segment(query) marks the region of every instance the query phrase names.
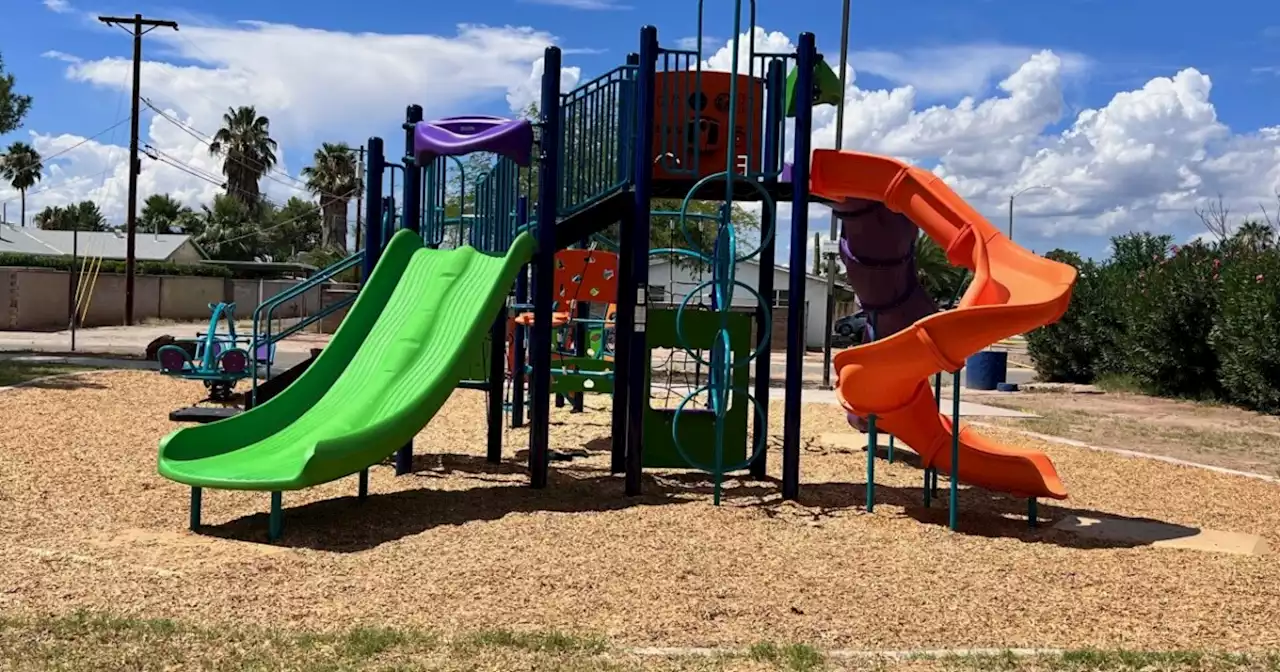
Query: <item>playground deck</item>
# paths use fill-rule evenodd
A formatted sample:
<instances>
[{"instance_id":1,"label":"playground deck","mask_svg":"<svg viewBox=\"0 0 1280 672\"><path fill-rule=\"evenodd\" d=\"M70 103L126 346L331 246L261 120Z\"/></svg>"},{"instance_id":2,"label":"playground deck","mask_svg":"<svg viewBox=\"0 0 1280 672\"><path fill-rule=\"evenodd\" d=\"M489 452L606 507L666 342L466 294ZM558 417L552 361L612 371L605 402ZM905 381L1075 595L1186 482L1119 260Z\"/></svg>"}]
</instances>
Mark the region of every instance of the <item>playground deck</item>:
<instances>
[{"instance_id":1,"label":"playground deck","mask_svg":"<svg viewBox=\"0 0 1280 672\"><path fill-rule=\"evenodd\" d=\"M395 479L389 466L372 469L369 500L357 504L355 478L284 495L289 532L278 546L265 544L266 494L217 491L205 499L206 537L185 532L185 488L155 477L155 445L172 428L167 413L200 397L200 385L142 372L105 372L78 376L75 385L0 392L0 416L9 419L0 450L6 457L0 495L0 611L14 616L91 610L188 622L319 628L369 624L464 632L488 627L558 629L640 646L740 646L763 640L801 642L823 648L890 649L974 647L1102 647L1252 650L1280 648L1280 622L1274 618L1280 571L1273 557L1230 556L1102 542L1050 529L1050 521L1070 515L1144 517L1170 523L1259 534L1280 548L1280 490L1270 483L1064 446L1032 443L1012 432L991 430L1000 440L1047 451L1071 487L1071 500L1041 504L1042 528L1026 529L1024 501L962 488L959 533L947 532L945 509L920 507L921 472L908 459L877 465L877 512L862 511L865 458L857 449L823 447L817 437L848 430L843 415L828 405L806 405L802 433L805 446L800 501L781 503L776 482L730 482L722 508L711 506L710 484L693 475L651 474L640 499L623 498L621 478L607 475L608 413L553 411L552 448L590 450L590 458L553 464L550 488L534 492L514 451L524 432L508 432L508 460L497 466L484 462L483 394L460 391L420 436L414 474Z\"/></svg>"}]
</instances>

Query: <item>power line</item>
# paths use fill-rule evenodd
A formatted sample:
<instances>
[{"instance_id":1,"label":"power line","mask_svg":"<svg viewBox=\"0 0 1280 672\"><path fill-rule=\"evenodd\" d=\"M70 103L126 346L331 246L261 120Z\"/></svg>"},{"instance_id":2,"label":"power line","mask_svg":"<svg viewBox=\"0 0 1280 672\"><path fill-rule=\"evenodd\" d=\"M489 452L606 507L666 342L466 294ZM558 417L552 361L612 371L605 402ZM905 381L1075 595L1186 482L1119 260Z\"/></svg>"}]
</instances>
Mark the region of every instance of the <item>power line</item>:
<instances>
[{"instance_id":1,"label":"power line","mask_svg":"<svg viewBox=\"0 0 1280 672\"><path fill-rule=\"evenodd\" d=\"M27 162L22 168L24 168L55 159L86 144L106 134L131 120L129 117L124 117L113 124L89 137L83 138L78 142L53 154L43 157L38 157L36 160Z\"/></svg>"},{"instance_id":2,"label":"power line","mask_svg":"<svg viewBox=\"0 0 1280 672\"><path fill-rule=\"evenodd\" d=\"M264 178L298 191L310 191L307 181L276 168L267 166L262 162L245 156L234 156L225 150L214 150L226 159L237 163L243 167L260 172ZM175 118L144 97L143 103L148 106L151 110L192 137L213 149L214 142L211 136ZM289 184L273 178L272 174L283 176L296 184Z\"/></svg>"}]
</instances>

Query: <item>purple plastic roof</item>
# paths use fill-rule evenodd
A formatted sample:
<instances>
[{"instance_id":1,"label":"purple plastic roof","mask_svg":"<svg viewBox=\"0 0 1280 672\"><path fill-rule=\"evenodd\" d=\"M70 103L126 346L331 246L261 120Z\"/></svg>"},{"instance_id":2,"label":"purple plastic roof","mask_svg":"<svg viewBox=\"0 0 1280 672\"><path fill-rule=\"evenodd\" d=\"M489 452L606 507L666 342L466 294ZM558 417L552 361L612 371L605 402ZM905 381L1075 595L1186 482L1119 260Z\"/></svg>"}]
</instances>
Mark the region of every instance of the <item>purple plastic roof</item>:
<instances>
[{"instance_id":1,"label":"purple plastic roof","mask_svg":"<svg viewBox=\"0 0 1280 672\"><path fill-rule=\"evenodd\" d=\"M458 156L480 151L492 152L508 157L521 166L530 166L533 141L533 127L527 120L513 120L490 116L473 115L460 117L451 117L429 122L417 122L414 134L414 147L417 160L424 163L440 156Z\"/></svg>"}]
</instances>

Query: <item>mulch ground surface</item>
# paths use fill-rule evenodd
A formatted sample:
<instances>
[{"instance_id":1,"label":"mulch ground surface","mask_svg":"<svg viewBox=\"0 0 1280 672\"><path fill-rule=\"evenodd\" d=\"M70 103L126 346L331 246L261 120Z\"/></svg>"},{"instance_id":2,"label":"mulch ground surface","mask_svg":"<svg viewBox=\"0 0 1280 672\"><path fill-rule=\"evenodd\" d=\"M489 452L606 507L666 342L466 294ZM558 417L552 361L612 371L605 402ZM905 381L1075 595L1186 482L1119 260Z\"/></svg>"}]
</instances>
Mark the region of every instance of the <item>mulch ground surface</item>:
<instances>
[{"instance_id":1,"label":"mulch ground surface","mask_svg":"<svg viewBox=\"0 0 1280 672\"><path fill-rule=\"evenodd\" d=\"M837 407L816 405L804 407L801 497L796 503L780 500L778 438L772 438L769 481L729 480L723 505L712 506L711 483L700 473L647 473L642 497L624 498L622 478L608 474L608 399L591 397L587 413L553 412L552 447L587 451L588 457L553 464L550 487L538 492L527 487L524 429L506 431L506 460L496 465L484 462L484 395L460 391L418 437L414 473L397 478L389 465L372 468L369 500L357 503L355 477L285 496L285 537L267 545L267 493L205 491L203 535L186 532L188 490L155 474L157 440L175 428L167 413L203 396L200 385L142 371L79 374L73 384L0 392L0 614L46 614L88 609L139 616L316 628L391 624L450 632L492 627L549 629L602 635L623 644L671 646L739 646L762 640L802 642L822 648L1073 647L1280 649L1280 565L1275 556L1247 557L1106 544L1047 529L1064 514L1127 516L1263 535L1280 549L1280 487L1263 482L1029 440L994 428L999 439L1048 451L1071 491L1071 500L1041 503L1041 528L1027 529L1025 502L964 487L960 499L961 532L946 529L945 491L931 509L922 508L921 473L904 451L896 463L878 462L875 514L864 512L865 453L820 445L822 434L850 431ZM780 431L781 404L771 405L774 431Z\"/></svg>"}]
</instances>

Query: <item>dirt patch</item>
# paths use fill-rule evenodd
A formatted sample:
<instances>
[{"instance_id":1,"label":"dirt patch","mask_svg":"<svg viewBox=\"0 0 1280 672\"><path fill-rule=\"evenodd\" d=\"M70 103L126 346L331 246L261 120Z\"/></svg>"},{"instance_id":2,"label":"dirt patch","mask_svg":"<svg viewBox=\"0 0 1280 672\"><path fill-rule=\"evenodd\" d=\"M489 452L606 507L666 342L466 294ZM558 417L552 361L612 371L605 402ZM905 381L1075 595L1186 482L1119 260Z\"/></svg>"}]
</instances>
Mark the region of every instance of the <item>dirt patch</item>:
<instances>
[{"instance_id":1,"label":"dirt patch","mask_svg":"<svg viewBox=\"0 0 1280 672\"><path fill-rule=\"evenodd\" d=\"M17 617L63 614L82 608L212 625L231 623L278 628L404 627L451 635L492 628L584 633L635 646L748 646L758 641L802 642L824 650L980 647L1076 647L1264 649L1280 648L1280 565L1274 557L1227 556L1103 543L1048 529L1063 515L1124 516L1258 534L1280 546L1280 489L1269 483L1035 441L999 428L991 433L1001 441L1043 449L1053 458L1071 493L1071 500L1041 504L1042 527L1027 529L1023 501L962 487L959 534L947 531L945 509L921 507L921 472L903 451L895 464L878 463L876 514L863 512L866 457L859 449L823 447L819 435L846 430L843 414L824 404L803 409L802 489L799 502L780 501L776 439L767 481L734 479L726 484L724 506L711 505L712 484L701 474L648 473L641 498L625 498L621 477L608 474L608 399L590 397L586 414L557 408L553 417L553 449L585 449L590 457L553 465L551 483L544 491L527 487L524 430L506 431L507 459L496 465L484 461L483 393L459 392L419 436L414 473L397 478L387 465L371 469L369 500L357 502L355 477L285 496L285 536L278 545L266 546L267 493L205 491L205 535L186 534L188 490L155 475L156 442L174 428L166 414L203 396L201 385L143 372L85 373L93 388L16 390L0 395L0 455L0 612ZM777 428L782 405L774 403L770 413Z\"/></svg>"},{"instance_id":2,"label":"dirt patch","mask_svg":"<svg viewBox=\"0 0 1280 672\"><path fill-rule=\"evenodd\" d=\"M1029 412L1043 417L1032 419L999 419L996 423L1076 440L1095 445L1167 456L1203 464L1280 477L1280 417L1263 415L1226 406L1167 399L1127 393L1079 394L1050 392L1009 395L985 395L969 397L974 401Z\"/></svg>"}]
</instances>

